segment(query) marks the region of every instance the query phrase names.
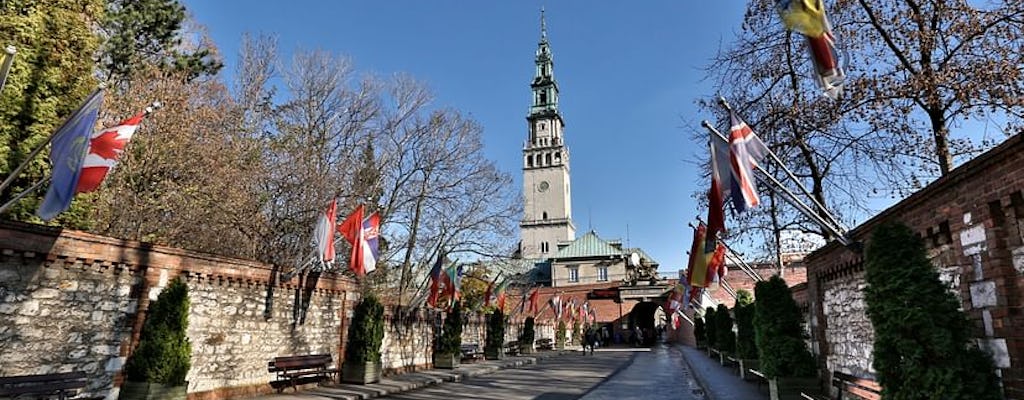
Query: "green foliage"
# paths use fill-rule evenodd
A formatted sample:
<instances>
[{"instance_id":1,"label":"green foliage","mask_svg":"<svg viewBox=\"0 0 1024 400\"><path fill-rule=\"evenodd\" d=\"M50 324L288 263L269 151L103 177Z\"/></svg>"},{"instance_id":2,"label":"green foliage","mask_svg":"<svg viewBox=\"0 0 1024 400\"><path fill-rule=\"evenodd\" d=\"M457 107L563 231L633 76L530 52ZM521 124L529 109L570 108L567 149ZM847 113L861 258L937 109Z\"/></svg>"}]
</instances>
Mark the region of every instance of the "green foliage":
<instances>
[{"instance_id":1,"label":"green foliage","mask_svg":"<svg viewBox=\"0 0 1024 400\"><path fill-rule=\"evenodd\" d=\"M485 351L492 354L499 354L503 351L505 330L505 318L503 313L499 309L489 316L485 346Z\"/></svg>"},{"instance_id":2,"label":"green foliage","mask_svg":"<svg viewBox=\"0 0 1024 400\"><path fill-rule=\"evenodd\" d=\"M522 346L530 346L534 343L535 337L535 322L534 317L527 317L524 323L523 329L518 339Z\"/></svg>"},{"instance_id":3,"label":"green foliage","mask_svg":"<svg viewBox=\"0 0 1024 400\"><path fill-rule=\"evenodd\" d=\"M461 338L463 327L462 315L460 302L456 302L446 317L443 324L441 336L438 344L437 353L444 355L456 355L461 353Z\"/></svg>"},{"instance_id":4,"label":"green foliage","mask_svg":"<svg viewBox=\"0 0 1024 400\"><path fill-rule=\"evenodd\" d=\"M999 386L991 357L971 344L969 321L959 307L959 302L942 283L929 260L923 242L906 226L899 223L887 223L876 228L866 251L866 279L868 286L865 292L867 311L875 331L873 364L886 399L1001 399Z\"/></svg>"},{"instance_id":5,"label":"green foliage","mask_svg":"<svg viewBox=\"0 0 1024 400\"><path fill-rule=\"evenodd\" d=\"M758 282L755 287L755 295L757 300L755 304L754 321L756 344L759 354L760 369L768 378L787 377L812 377L816 375L814 359L806 347L802 327L802 316L789 287L781 277L776 275L766 281Z\"/></svg>"},{"instance_id":6,"label":"green foliage","mask_svg":"<svg viewBox=\"0 0 1024 400\"><path fill-rule=\"evenodd\" d=\"M728 307L724 304L719 304L715 314L715 326L716 342L719 350L728 354L735 352L736 342L735 334L733 331L733 319L729 312Z\"/></svg>"},{"instance_id":7,"label":"green foliage","mask_svg":"<svg viewBox=\"0 0 1024 400\"><path fill-rule=\"evenodd\" d=\"M373 294L367 293L355 308L353 317L348 330L348 339L345 349L345 362L356 364L374 363L380 361L381 354L380 349L384 333L383 306Z\"/></svg>"},{"instance_id":8,"label":"green foliage","mask_svg":"<svg viewBox=\"0 0 1024 400\"><path fill-rule=\"evenodd\" d=\"M746 359L754 359L758 358L757 348L755 338L755 332L753 323L755 310L755 304L752 302L747 302L743 301L742 293L746 293L749 299L752 300L750 293L742 290L738 292L737 306L732 310L735 316L737 329L736 338L736 352L739 358Z\"/></svg>"},{"instance_id":9,"label":"green foliage","mask_svg":"<svg viewBox=\"0 0 1024 400\"><path fill-rule=\"evenodd\" d=\"M191 346L186 333L187 329L190 302L187 286L182 278L178 277L171 281L154 302L150 303L148 312L141 332L138 346L124 367L128 381L157 383L173 386L185 385L186 376L190 368Z\"/></svg>"},{"instance_id":10,"label":"green foliage","mask_svg":"<svg viewBox=\"0 0 1024 400\"><path fill-rule=\"evenodd\" d=\"M559 321L556 330L556 344L559 346L564 346L566 342L566 326L564 321Z\"/></svg>"},{"instance_id":11,"label":"green foliage","mask_svg":"<svg viewBox=\"0 0 1024 400\"><path fill-rule=\"evenodd\" d=\"M580 341L582 344L582 333L580 324L578 321L574 321L572 325L572 335L571 337L575 339Z\"/></svg>"},{"instance_id":12,"label":"green foliage","mask_svg":"<svg viewBox=\"0 0 1024 400\"><path fill-rule=\"evenodd\" d=\"M754 303L754 298L751 292L744 289L740 289L736 291L736 306L743 305L749 305Z\"/></svg>"},{"instance_id":13,"label":"green foliage","mask_svg":"<svg viewBox=\"0 0 1024 400\"><path fill-rule=\"evenodd\" d=\"M99 45L99 41L94 31L94 22L103 19L103 0L0 0L0 34L4 45L14 45L17 51L6 86L0 96L0 176L7 177L33 150L41 145L96 87L93 58ZM40 179L50 175L50 168L44 153L32 159L10 188L0 194L0 203L5 203ZM3 217L23 221L37 220L33 214L46 191L44 186L18 203ZM85 225L82 212L61 214L58 221L75 226Z\"/></svg>"},{"instance_id":14,"label":"green foliage","mask_svg":"<svg viewBox=\"0 0 1024 400\"><path fill-rule=\"evenodd\" d=\"M717 324L715 320L717 316L715 308L711 307L707 307L704 318L705 320L705 341L708 347L717 349Z\"/></svg>"},{"instance_id":15,"label":"green foliage","mask_svg":"<svg viewBox=\"0 0 1024 400\"><path fill-rule=\"evenodd\" d=\"M203 75L215 75L223 66L221 62L213 58L211 49L202 47L190 53L182 50L183 24L186 18L186 8L177 0L108 0L106 18L103 25L108 37L103 47L102 58L102 67L105 71L108 79L115 81L126 81L131 73L145 64L157 65L163 70L167 70L184 73L188 81Z\"/></svg>"},{"instance_id":16,"label":"green foliage","mask_svg":"<svg viewBox=\"0 0 1024 400\"><path fill-rule=\"evenodd\" d=\"M702 347L706 346L706 335L705 322L703 318L699 317L695 317L694 326L694 333L696 341L698 347Z\"/></svg>"}]
</instances>

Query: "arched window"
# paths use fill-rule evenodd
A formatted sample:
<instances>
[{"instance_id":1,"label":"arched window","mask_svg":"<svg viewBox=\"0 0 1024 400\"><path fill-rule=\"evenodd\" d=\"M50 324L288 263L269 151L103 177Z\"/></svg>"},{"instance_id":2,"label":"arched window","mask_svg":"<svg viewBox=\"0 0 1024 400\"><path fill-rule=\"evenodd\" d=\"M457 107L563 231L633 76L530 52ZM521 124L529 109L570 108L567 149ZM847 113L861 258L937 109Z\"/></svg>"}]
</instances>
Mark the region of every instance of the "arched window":
<instances>
[{"instance_id":1,"label":"arched window","mask_svg":"<svg viewBox=\"0 0 1024 400\"><path fill-rule=\"evenodd\" d=\"M561 160L561 156L560 152L555 152L554 154L554 158L556 162L560 162Z\"/></svg>"},{"instance_id":2,"label":"arched window","mask_svg":"<svg viewBox=\"0 0 1024 400\"><path fill-rule=\"evenodd\" d=\"M546 165L551 165L552 163L552 157L551 153L547 153L545 159L546 157Z\"/></svg>"},{"instance_id":3,"label":"arched window","mask_svg":"<svg viewBox=\"0 0 1024 400\"><path fill-rule=\"evenodd\" d=\"M542 218L543 220L547 220L548 218L548 214L547 212L543 212L542 214Z\"/></svg>"},{"instance_id":4,"label":"arched window","mask_svg":"<svg viewBox=\"0 0 1024 400\"><path fill-rule=\"evenodd\" d=\"M527 158L527 163L528 167L533 167L534 165L534 159L533 155L528 155Z\"/></svg>"}]
</instances>

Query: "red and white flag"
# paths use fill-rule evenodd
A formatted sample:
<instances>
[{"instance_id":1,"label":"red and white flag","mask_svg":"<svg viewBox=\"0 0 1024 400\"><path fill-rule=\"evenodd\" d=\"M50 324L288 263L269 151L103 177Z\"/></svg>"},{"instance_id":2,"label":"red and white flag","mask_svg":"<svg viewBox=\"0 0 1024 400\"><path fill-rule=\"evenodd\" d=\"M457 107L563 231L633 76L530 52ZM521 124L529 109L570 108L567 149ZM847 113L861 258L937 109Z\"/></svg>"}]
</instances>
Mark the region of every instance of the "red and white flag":
<instances>
[{"instance_id":1,"label":"red and white flag","mask_svg":"<svg viewBox=\"0 0 1024 400\"><path fill-rule=\"evenodd\" d=\"M74 193L84 193L96 190L123 153L125 148L140 124L146 113L142 112L123 121L118 125L95 133L91 135L88 151L82 165L82 170Z\"/></svg>"},{"instance_id":2,"label":"red and white flag","mask_svg":"<svg viewBox=\"0 0 1024 400\"><path fill-rule=\"evenodd\" d=\"M768 148L748 125L732 111L730 111L731 126L730 131L730 163L733 180L732 196L736 210L742 212L759 204L759 199L753 170L768 153Z\"/></svg>"},{"instance_id":3,"label":"red and white flag","mask_svg":"<svg viewBox=\"0 0 1024 400\"><path fill-rule=\"evenodd\" d=\"M351 245L352 249L350 257L350 269L358 276L362 276L374 270L378 256L379 222L379 215L375 212L364 219L364 208L361 204L346 220L337 226L337 230L344 236Z\"/></svg>"},{"instance_id":4,"label":"red and white flag","mask_svg":"<svg viewBox=\"0 0 1024 400\"><path fill-rule=\"evenodd\" d=\"M316 256L318 265L328 268L332 265L336 255L334 244L334 240L336 217L336 200L332 200L324 211L318 217L317 224L314 233L313 242L316 249Z\"/></svg>"}]
</instances>

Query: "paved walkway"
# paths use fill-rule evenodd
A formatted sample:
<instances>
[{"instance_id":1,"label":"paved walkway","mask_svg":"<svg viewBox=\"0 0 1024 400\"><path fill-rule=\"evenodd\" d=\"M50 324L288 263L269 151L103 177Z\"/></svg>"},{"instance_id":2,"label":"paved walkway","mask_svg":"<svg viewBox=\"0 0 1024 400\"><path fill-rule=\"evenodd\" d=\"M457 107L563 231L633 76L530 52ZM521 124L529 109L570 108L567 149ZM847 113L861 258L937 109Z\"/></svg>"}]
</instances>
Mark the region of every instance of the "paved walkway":
<instances>
[{"instance_id":1,"label":"paved walkway","mask_svg":"<svg viewBox=\"0 0 1024 400\"><path fill-rule=\"evenodd\" d=\"M704 352L693 347L680 345L675 345L671 349L682 356L693 375L704 390L708 400L752 400L769 399L767 383L762 383L759 388L757 383L744 381L739 378L734 367L722 366L717 359L712 359Z\"/></svg>"},{"instance_id":2,"label":"paved walkway","mask_svg":"<svg viewBox=\"0 0 1024 400\"><path fill-rule=\"evenodd\" d=\"M631 363L614 375L604 383L584 395L580 400L615 400L635 398L652 399L660 399L699 400L704 399L702 391L686 366L681 353L661 344L652 348L637 352ZM599 350L598 355L603 351L617 351L613 348ZM638 349L621 349L626 351Z\"/></svg>"}]
</instances>

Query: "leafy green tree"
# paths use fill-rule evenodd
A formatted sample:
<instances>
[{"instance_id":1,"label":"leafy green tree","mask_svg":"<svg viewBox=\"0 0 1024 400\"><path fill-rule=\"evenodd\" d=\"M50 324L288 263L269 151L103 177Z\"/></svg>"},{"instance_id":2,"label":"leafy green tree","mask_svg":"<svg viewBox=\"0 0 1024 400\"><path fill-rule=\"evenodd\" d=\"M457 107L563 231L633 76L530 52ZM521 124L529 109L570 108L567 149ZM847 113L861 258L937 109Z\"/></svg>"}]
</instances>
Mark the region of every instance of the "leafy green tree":
<instances>
[{"instance_id":1,"label":"leafy green tree","mask_svg":"<svg viewBox=\"0 0 1024 400\"><path fill-rule=\"evenodd\" d=\"M736 350L738 357L744 359L755 359L758 357L753 322L755 309L754 300L750 292L742 289L737 291L737 298L736 305L733 310L735 316L737 329Z\"/></svg>"},{"instance_id":2,"label":"leafy green tree","mask_svg":"<svg viewBox=\"0 0 1024 400\"><path fill-rule=\"evenodd\" d=\"M774 275L769 280L758 282L755 286L756 302L754 320L756 340L759 356L760 369L768 378L789 377L812 377L816 375L814 359L806 347L802 326L802 316L790 289L781 277Z\"/></svg>"},{"instance_id":3,"label":"leafy green tree","mask_svg":"<svg viewBox=\"0 0 1024 400\"><path fill-rule=\"evenodd\" d=\"M887 223L876 228L866 251L866 278L868 286L865 292L867 311L875 331L873 364L886 399L1002 399L991 356L971 344L970 325L955 296L943 285L929 260L923 242L908 227L900 223Z\"/></svg>"},{"instance_id":4,"label":"leafy green tree","mask_svg":"<svg viewBox=\"0 0 1024 400\"><path fill-rule=\"evenodd\" d=\"M99 40L92 30L94 21L102 20L104 13L102 0L7 0L0 3L0 37L4 38L4 43L16 46L18 52L10 72L6 87L0 95L0 176L7 177L35 149L45 143L47 139L96 87L93 58L99 46ZM8 189L0 193L0 204L5 203L16 195L50 174L50 167L44 156L38 156L31 160L25 169ZM44 187L16 204L4 217L19 220L35 220L33 214L45 192ZM66 212L57 221L75 220L81 216Z\"/></svg>"},{"instance_id":5,"label":"leafy green tree","mask_svg":"<svg viewBox=\"0 0 1024 400\"><path fill-rule=\"evenodd\" d=\"M719 304L715 313L716 335L716 342L719 350L727 354L731 354L735 352L736 348L736 338L733 329L734 322L728 308L725 304Z\"/></svg>"},{"instance_id":6,"label":"leafy green tree","mask_svg":"<svg viewBox=\"0 0 1024 400\"><path fill-rule=\"evenodd\" d=\"M108 0L106 16L103 27L106 38L102 51L101 66L108 80L118 83L123 83L128 80L132 72L144 64L158 65L164 70L184 73L186 79L191 80L203 75L215 75L224 65L214 57L213 48L202 46L189 52L183 48L184 26L187 17L185 7L179 0Z\"/></svg>"},{"instance_id":7,"label":"leafy green tree","mask_svg":"<svg viewBox=\"0 0 1024 400\"><path fill-rule=\"evenodd\" d=\"M711 348L717 349L718 339L717 332L716 309L712 307L707 307L704 318L705 320L705 339L708 347Z\"/></svg>"},{"instance_id":8,"label":"leafy green tree","mask_svg":"<svg viewBox=\"0 0 1024 400\"><path fill-rule=\"evenodd\" d=\"M345 347L345 363L360 364L379 362L381 357L380 348L384 334L383 306L375 295L367 292L355 308L353 318L348 330L348 341Z\"/></svg>"},{"instance_id":9,"label":"leafy green tree","mask_svg":"<svg viewBox=\"0 0 1024 400\"><path fill-rule=\"evenodd\" d=\"M462 315L460 302L456 302L446 317L443 324L441 337L438 344L437 353L444 355L453 355L460 354L461 350L461 338L463 327Z\"/></svg>"},{"instance_id":10,"label":"leafy green tree","mask_svg":"<svg viewBox=\"0 0 1024 400\"><path fill-rule=\"evenodd\" d=\"M161 292L156 301L151 303L141 332L138 346L125 365L125 372L129 381L156 383L172 386L184 385L187 374L190 368L191 346L187 336L188 318L190 302L187 285L181 277L177 277Z\"/></svg>"}]
</instances>

